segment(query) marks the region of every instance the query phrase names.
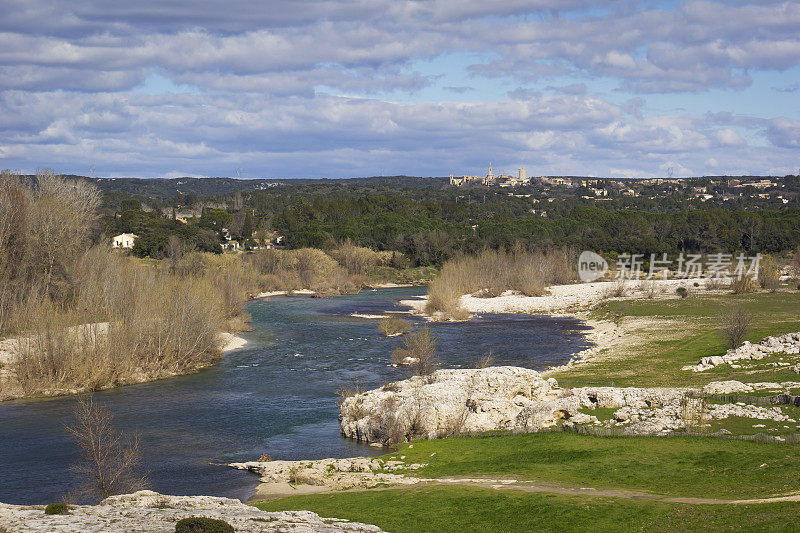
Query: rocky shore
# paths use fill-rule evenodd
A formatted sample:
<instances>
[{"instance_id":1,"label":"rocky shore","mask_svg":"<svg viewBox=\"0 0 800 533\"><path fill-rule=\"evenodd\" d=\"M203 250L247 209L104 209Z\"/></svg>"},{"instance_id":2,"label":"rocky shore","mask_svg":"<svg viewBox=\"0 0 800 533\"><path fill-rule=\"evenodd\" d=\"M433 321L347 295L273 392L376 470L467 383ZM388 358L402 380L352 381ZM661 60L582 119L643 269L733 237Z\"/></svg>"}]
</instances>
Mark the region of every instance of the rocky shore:
<instances>
[{"instance_id":1,"label":"rocky shore","mask_svg":"<svg viewBox=\"0 0 800 533\"><path fill-rule=\"evenodd\" d=\"M71 506L68 514L45 514L43 506L21 506L0 504L0 530L12 533L74 533L93 532L118 533L134 531L145 532L173 533L179 520L192 517L207 517L225 521L238 532L324 532L328 533L349 532L353 533L382 531L377 526L346 521L334 518L321 518L317 514L307 511L265 512L234 499L204 496L169 496L150 491L140 491L132 494L113 496L94 506Z\"/></svg>"},{"instance_id":2,"label":"rocky shore","mask_svg":"<svg viewBox=\"0 0 800 533\"><path fill-rule=\"evenodd\" d=\"M344 436L375 445L389 445L417 438L434 438L499 430L518 432L533 432L558 426L584 426L616 428L625 435L663 435L676 431L696 429L705 424L733 416L796 423L778 408L739 404L706 404L702 395L727 394L736 388L770 390L778 394L800 384L744 384L737 382L712 382L703 389L678 388L594 387L560 388L556 380L529 369L505 366L480 369L440 370L427 377L415 377L346 398L340 406L340 428Z\"/></svg>"}]
</instances>

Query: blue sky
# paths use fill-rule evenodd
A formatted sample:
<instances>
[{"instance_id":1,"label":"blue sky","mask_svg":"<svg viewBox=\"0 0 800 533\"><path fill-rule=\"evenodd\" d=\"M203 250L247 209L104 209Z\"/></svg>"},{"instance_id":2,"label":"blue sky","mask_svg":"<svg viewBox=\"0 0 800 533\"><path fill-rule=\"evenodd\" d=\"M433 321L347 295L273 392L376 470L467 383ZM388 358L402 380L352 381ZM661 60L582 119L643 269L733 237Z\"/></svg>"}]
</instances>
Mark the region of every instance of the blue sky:
<instances>
[{"instance_id":1,"label":"blue sky","mask_svg":"<svg viewBox=\"0 0 800 533\"><path fill-rule=\"evenodd\" d=\"M490 161L499 172L525 167L530 175L662 176L671 170L677 175L798 173L800 166L800 3L764 0L754 1L508 0L501 3L472 0L332 0L252 2L230 0L225 2L80 0L69 2L0 0L0 149L0 167L28 172L44 167L67 173L144 177L233 175L238 167L243 177L347 177L383 174L440 175L484 172Z\"/></svg>"}]
</instances>

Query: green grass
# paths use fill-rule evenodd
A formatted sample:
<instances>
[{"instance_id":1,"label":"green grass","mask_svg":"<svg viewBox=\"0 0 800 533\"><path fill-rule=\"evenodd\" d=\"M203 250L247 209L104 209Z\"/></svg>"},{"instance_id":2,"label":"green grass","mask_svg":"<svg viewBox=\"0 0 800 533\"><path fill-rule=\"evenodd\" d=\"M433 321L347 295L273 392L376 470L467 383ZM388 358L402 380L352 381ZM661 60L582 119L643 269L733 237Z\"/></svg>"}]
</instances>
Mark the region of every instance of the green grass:
<instances>
[{"instance_id":1,"label":"green grass","mask_svg":"<svg viewBox=\"0 0 800 533\"><path fill-rule=\"evenodd\" d=\"M592 313L595 318L616 319L623 322L644 318L651 320L650 330L642 332L633 331L630 335L630 343L586 364L553 374L562 386L602 385L625 386L701 386L709 381L733 379L748 381L783 381L798 380L798 376L787 367L765 367L733 369L726 365L701 373L680 370L682 366L697 363L701 357L724 354L726 350L719 331L720 317L731 307L740 306L748 310L753 318L753 327L745 339L755 343L767 336L800 331L800 292L736 295L732 294L714 295L697 293L685 299L620 301L607 302Z\"/></svg>"},{"instance_id":2,"label":"green grass","mask_svg":"<svg viewBox=\"0 0 800 533\"><path fill-rule=\"evenodd\" d=\"M415 473L423 477L472 476L531 480L565 485L636 490L665 495L722 498L760 497L800 490L800 454L796 445L704 437L597 437L564 432L445 439L429 441L416 441L383 458L404 458L405 463L428 463Z\"/></svg>"},{"instance_id":3,"label":"green grass","mask_svg":"<svg viewBox=\"0 0 800 533\"><path fill-rule=\"evenodd\" d=\"M421 488L382 490L291 497L255 504L258 508L268 511L308 509L324 517L334 517L374 524L394 533L438 531L468 532L597 531L798 531L800 515L800 505L793 503L746 505L694 505L614 498L599 498L460 487L425 487Z\"/></svg>"}]
</instances>

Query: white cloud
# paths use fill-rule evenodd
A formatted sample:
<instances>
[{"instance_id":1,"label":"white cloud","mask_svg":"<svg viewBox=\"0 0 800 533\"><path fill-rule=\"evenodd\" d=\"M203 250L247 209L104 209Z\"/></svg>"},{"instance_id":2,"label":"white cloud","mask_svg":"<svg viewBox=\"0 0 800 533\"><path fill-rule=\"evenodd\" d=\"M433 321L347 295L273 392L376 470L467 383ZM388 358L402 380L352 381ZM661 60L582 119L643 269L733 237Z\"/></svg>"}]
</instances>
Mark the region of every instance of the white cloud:
<instances>
[{"instance_id":1,"label":"white cloud","mask_svg":"<svg viewBox=\"0 0 800 533\"><path fill-rule=\"evenodd\" d=\"M750 110L701 115L655 112L644 96L595 93L596 79L614 89L632 93L697 92L713 88L746 88L761 71L781 72L800 65L800 3L786 1L740 2L686 0L667 10L650 3L576 0L514 0L498 3L475 0L406 1L402 0L273 0L266 4L232 0L226 2L82 0L0 1L0 166L33 168L46 165L69 170L89 167L154 174L170 171L204 175L223 174L240 165L265 175L353 175L392 172L441 174L491 160L515 165L522 161L544 173L664 172L664 166L699 171L719 160L731 168L788 168L800 143L800 123L789 117L760 117ZM427 102L409 97L435 87L473 99L469 102ZM453 67L459 72L431 72L419 65L455 54L475 58ZM180 95L147 88L146 80L156 72L168 87L191 87ZM756 137L769 144L755 149L744 141ZM501 89L487 97L487 83Z\"/></svg>"}]
</instances>

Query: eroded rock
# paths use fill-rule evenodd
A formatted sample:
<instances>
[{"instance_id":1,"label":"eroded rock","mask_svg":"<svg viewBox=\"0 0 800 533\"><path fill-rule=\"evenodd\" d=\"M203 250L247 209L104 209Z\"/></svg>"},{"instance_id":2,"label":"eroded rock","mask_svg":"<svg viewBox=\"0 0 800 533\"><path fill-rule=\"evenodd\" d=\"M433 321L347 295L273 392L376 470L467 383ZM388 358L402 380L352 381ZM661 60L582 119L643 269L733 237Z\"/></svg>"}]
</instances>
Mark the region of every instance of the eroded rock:
<instances>
[{"instance_id":1,"label":"eroded rock","mask_svg":"<svg viewBox=\"0 0 800 533\"><path fill-rule=\"evenodd\" d=\"M110 497L95 506L73 506L68 515L45 515L43 506L21 506L0 504L0 524L10 532L19 533L83 532L98 531L110 533L135 532L174 532L176 522L183 518L201 516L223 520L231 525L237 532L343 532L381 532L377 526L320 517L315 513L307 511L265 512L234 499L204 496L169 496L150 491L141 491L131 494Z\"/></svg>"}]
</instances>

